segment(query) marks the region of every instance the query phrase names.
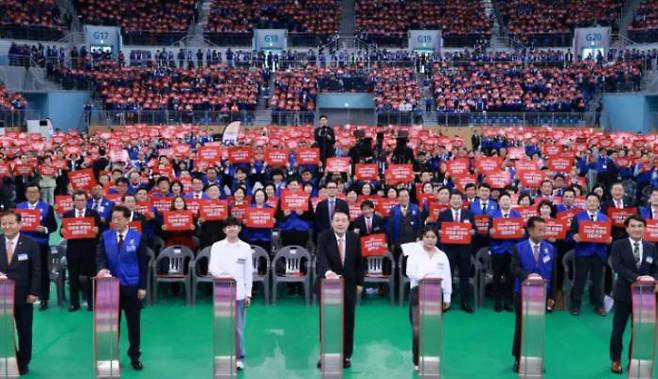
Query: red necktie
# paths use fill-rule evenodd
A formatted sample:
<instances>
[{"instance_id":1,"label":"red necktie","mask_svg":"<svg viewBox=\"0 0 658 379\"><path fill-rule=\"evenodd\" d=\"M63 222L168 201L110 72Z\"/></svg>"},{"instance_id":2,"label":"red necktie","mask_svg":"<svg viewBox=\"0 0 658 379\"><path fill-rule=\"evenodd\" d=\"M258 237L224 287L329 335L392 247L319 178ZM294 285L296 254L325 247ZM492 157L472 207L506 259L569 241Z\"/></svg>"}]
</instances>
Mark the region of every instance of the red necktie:
<instances>
[{"instance_id":1,"label":"red necktie","mask_svg":"<svg viewBox=\"0 0 658 379\"><path fill-rule=\"evenodd\" d=\"M372 219L370 218L366 218L366 229L368 234L370 234L372 226Z\"/></svg>"},{"instance_id":2,"label":"red necktie","mask_svg":"<svg viewBox=\"0 0 658 379\"><path fill-rule=\"evenodd\" d=\"M338 250L341 261L341 264L344 264L345 258L345 251L344 238L339 238L338 241Z\"/></svg>"}]
</instances>

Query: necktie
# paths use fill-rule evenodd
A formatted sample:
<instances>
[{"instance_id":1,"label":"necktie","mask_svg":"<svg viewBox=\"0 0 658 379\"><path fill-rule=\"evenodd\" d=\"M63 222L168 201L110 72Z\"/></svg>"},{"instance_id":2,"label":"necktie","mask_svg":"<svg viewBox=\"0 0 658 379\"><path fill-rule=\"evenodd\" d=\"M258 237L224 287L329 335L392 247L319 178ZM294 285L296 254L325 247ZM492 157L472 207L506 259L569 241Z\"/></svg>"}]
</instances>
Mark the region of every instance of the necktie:
<instances>
[{"instance_id":1,"label":"necktie","mask_svg":"<svg viewBox=\"0 0 658 379\"><path fill-rule=\"evenodd\" d=\"M81 210L77 210L77 216L75 217L80 218L84 217L83 215L83 211Z\"/></svg>"},{"instance_id":2,"label":"necktie","mask_svg":"<svg viewBox=\"0 0 658 379\"><path fill-rule=\"evenodd\" d=\"M122 251L124 240L123 234L119 234L118 241L118 250L120 254Z\"/></svg>"},{"instance_id":3,"label":"necktie","mask_svg":"<svg viewBox=\"0 0 658 379\"><path fill-rule=\"evenodd\" d=\"M335 204L333 199L329 201L329 215L330 221L333 217L333 216L335 208Z\"/></svg>"},{"instance_id":4,"label":"necktie","mask_svg":"<svg viewBox=\"0 0 658 379\"><path fill-rule=\"evenodd\" d=\"M504 213L503 216L506 220L507 219L509 215L508 213Z\"/></svg>"},{"instance_id":5,"label":"necktie","mask_svg":"<svg viewBox=\"0 0 658 379\"><path fill-rule=\"evenodd\" d=\"M95 200L94 203L94 208L93 206L94 211L98 212L99 210L100 202L97 200Z\"/></svg>"},{"instance_id":6,"label":"necktie","mask_svg":"<svg viewBox=\"0 0 658 379\"><path fill-rule=\"evenodd\" d=\"M372 219L370 218L366 218L366 230L368 234L370 234L372 227Z\"/></svg>"},{"instance_id":7,"label":"necktie","mask_svg":"<svg viewBox=\"0 0 658 379\"><path fill-rule=\"evenodd\" d=\"M652 219L658 219L658 208L653 208L652 213Z\"/></svg>"},{"instance_id":8,"label":"necktie","mask_svg":"<svg viewBox=\"0 0 658 379\"><path fill-rule=\"evenodd\" d=\"M641 264L640 259L640 253L639 246L639 242L634 242L633 253L634 258L636 266L639 270Z\"/></svg>"},{"instance_id":9,"label":"necktie","mask_svg":"<svg viewBox=\"0 0 658 379\"><path fill-rule=\"evenodd\" d=\"M533 252L533 256L536 262L537 261L539 260L539 245L537 244L533 244L533 248L532 246Z\"/></svg>"},{"instance_id":10,"label":"necktie","mask_svg":"<svg viewBox=\"0 0 658 379\"><path fill-rule=\"evenodd\" d=\"M6 250L7 254L7 259L8 265L11 264L11 263L13 256L14 253L13 242L12 240L7 240Z\"/></svg>"},{"instance_id":11,"label":"necktie","mask_svg":"<svg viewBox=\"0 0 658 379\"><path fill-rule=\"evenodd\" d=\"M595 221L596 219L594 214L592 214L590 215L591 221Z\"/></svg>"},{"instance_id":12,"label":"necktie","mask_svg":"<svg viewBox=\"0 0 658 379\"><path fill-rule=\"evenodd\" d=\"M344 238L339 238L338 241L338 250L341 261L341 264L344 264L345 256L345 251Z\"/></svg>"},{"instance_id":13,"label":"necktie","mask_svg":"<svg viewBox=\"0 0 658 379\"><path fill-rule=\"evenodd\" d=\"M623 203L619 200L614 201L616 202L616 208L623 208L622 204Z\"/></svg>"},{"instance_id":14,"label":"necktie","mask_svg":"<svg viewBox=\"0 0 658 379\"><path fill-rule=\"evenodd\" d=\"M487 207L488 203L486 202L485 201L482 205L482 210L484 214L487 214L488 212L488 205Z\"/></svg>"},{"instance_id":15,"label":"necktie","mask_svg":"<svg viewBox=\"0 0 658 379\"><path fill-rule=\"evenodd\" d=\"M460 213L459 211L455 211L454 221L456 222L460 222Z\"/></svg>"}]
</instances>

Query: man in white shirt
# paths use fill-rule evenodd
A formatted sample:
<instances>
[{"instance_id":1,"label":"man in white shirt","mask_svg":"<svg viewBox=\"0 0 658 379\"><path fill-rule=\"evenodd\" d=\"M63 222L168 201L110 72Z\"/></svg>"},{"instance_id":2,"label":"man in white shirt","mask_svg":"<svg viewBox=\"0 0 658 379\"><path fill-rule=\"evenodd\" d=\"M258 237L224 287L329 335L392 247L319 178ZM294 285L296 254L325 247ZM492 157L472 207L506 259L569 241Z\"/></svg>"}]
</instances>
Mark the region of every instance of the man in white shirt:
<instances>
[{"instance_id":1,"label":"man in white shirt","mask_svg":"<svg viewBox=\"0 0 658 379\"><path fill-rule=\"evenodd\" d=\"M237 219L233 217L228 217L225 221L223 230L227 238L214 243L211 248L208 270L210 275L216 277L231 276L236 282L236 310L237 358L236 367L240 370L244 369L245 346L244 339L244 333L246 313L246 308L251 304L251 297L253 277L253 273L252 250L250 245L238 238L241 228L241 222Z\"/></svg>"}]
</instances>

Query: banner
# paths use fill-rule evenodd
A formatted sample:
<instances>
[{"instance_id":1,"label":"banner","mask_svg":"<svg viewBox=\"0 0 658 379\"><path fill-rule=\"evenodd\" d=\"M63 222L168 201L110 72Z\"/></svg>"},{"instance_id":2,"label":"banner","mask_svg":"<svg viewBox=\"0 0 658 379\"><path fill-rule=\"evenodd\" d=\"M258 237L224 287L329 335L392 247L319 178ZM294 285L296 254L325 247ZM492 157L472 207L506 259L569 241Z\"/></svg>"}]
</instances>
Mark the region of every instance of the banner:
<instances>
[{"instance_id":1,"label":"banner","mask_svg":"<svg viewBox=\"0 0 658 379\"><path fill-rule=\"evenodd\" d=\"M581 242L601 243L608 244L611 236L611 222L602 221L604 222L596 221L579 221L579 228L578 233Z\"/></svg>"},{"instance_id":2,"label":"banner","mask_svg":"<svg viewBox=\"0 0 658 379\"><path fill-rule=\"evenodd\" d=\"M624 228L624 223L627 218L632 215L637 214L637 208L619 208L609 207L607 213L607 215L615 227Z\"/></svg>"},{"instance_id":3,"label":"banner","mask_svg":"<svg viewBox=\"0 0 658 379\"><path fill-rule=\"evenodd\" d=\"M242 221L243 221L247 212L248 208L248 204L247 203L244 203L240 204L233 204L229 206L229 210L231 215L232 216Z\"/></svg>"},{"instance_id":4,"label":"banner","mask_svg":"<svg viewBox=\"0 0 658 379\"><path fill-rule=\"evenodd\" d=\"M297 165L318 165L320 161L320 152L319 148L300 148L296 150L296 161Z\"/></svg>"},{"instance_id":5,"label":"banner","mask_svg":"<svg viewBox=\"0 0 658 379\"><path fill-rule=\"evenodd\" d=\"M161 197L159 198L155 198L153 201L153 206L159 214L170 210L171 208L173 198L167 197Z\"/></svg>"},{"instance_id":6,"label":"banner","mask_svg":"<svg viewBox=\"0 0 658 379\"><path fill-rule=\"evenodd\" d=\"M166 231L180 231L193 230L194 222L193 212L187 210L181 211L167 211L163 212L163 226L166 226Z\"/></svg>"},{"instance_id":7,"label":"banner","mask_svg":"<svg viewBox=\"0 0 658 379\"><path fill-rule=\"evenodd\" d=\"M77 190L90 191L92 187L96 184L96 180L92 169L84 169L82 170L72 171L68 173L68 177L71 184L73 190Z\"/></svg>"},{"instance_id":8,"label":"banner","mask_svg":"<svg viewBox=\"0 0 658 379\"><path fill-rule=\"evenodd\" d=\"M433 222L437 221L440 213L449 208L449 204L444 204L440 203L437 201L429 201L428 204L428 220L432 221Z\"/></svg>"},{"instance_id":9,"label":"banner","mask_svg":"<svg viewBox=\"0 0 658 379\"><path fill-rule=\"evenodd\" d=\"M441 222L441 231L440 242L443 244L448 244L467 245L471 243L471 236L472 226L470 223L460 222Z\"/></svg>"},{"instance_id":10,"label":"banner","mask_svg":"<svg viewBox=\"0 0 658 379\"><path fill-rule=\"evenodd\" d=\"M356 202L358 203L348 203L349 210L349 214L350 222L352 222L356 220L361 214L360 202Z\"/></svg>"},{"instance_id":11,"label":"banner","mask_svg":"<svg viewBox=\"0 0 658 379\"><path fill-rule=\"evenodd\" d=\"M526 188L534 189L538 189L544 179L544 173L540 170L535 169L533 170L528 170L518 171L517 174L520 183Z\"/></svg>"},{"instance_id":12,"label":"banner","mask_svg":"<svg viewBox=\"0 0 658 379\"><path fill-rule=\"evenodd\" d=\"M493 226L494 230L492 234L492 239L520 239L524 237L524 222L522 218L511 218L507 219L501 218L494 218L493 221Z\"/></svg>"},{"instance_id":13,"label":"banner","mask_svg":"<svg viewBox=\"0 0 658 379\"><path fill-rule=\"evenodd\" d=\"M580 208L573 208L571 209L562 211L562 212L557 213L556 217L559 221L560 220L566 221L568 225L570 225L573 219L577 214L582 212L584 210Z\"/></svg>"},{"instance_id":14,"label":"banner","mask_svg":"<svg viewBox=\"0 0 658 379\"><path fill-rule=\"evenodd\" d=\"M413 165L409 164L390 164L387 169L385 175L386 183L390 185L396 185L402 183L409 183L414 181Z\"/></svg>"},{"instance_id":15,"label":"banner","mask_svg":"<svg viewBox=\"0 0 658 379\"><path fill-rule=\"evenodd\" d=\"M62 234L63 238L68 240L73 239L91 239L95 238L97 234L95 233L94 229L96 226L94 217L83 217L81 218L62 218Z\"/></svg>"},{"instance_id":16,"label":"banner","mask_svg":"<svg viewBox=\"0 0 658 379\"><path fill-rule=\"evenodd\" d=\"M496 173L487 175L485 179L485 183L489 185L495 189L499 189L504 188L512 183L511 175L506 171L501 171Z\"/></svg>"},{"instance_id":17,"label":"banner","mask_svg":"<svg viewBox=\"0 0 658 379\"><path fill-rule=\"evenodd\" d=\"M73 201L71 196L69 195L56 195L55 198L55 211L58 215L62 216L65 212L73 209Z\"/></svg>"},{"instance_id":18,"label":"banner","mask_svg":"<svg viewBox=\"0 0 658 379\"><path fill-rule=\"evenodd\" d=\"M139 221L133 221L129 223L129 228L136 230L141 233L143 232L142 227L142 223Z\"/></svg>"},{"instance_id":19,"label":"banner","mask_svg":"<svg viewBox=\"0 0 658 379\"><path fill-rule=\"evenodd\" d=\"M287 29L253 29L252 50L259 51L266 49L267 50L286 50L288 47L287 41L288 33Z\"/></svg>"},{"instance_id":20,"label":"banner","mask_svg":"<svg viewBox=\"0 0 658 379\"><path fill-rule=\"evenodd\" d=\"M268 148L265 153L265 161L269 166L276 167L286 166L289 161L289 155L288 150L282 149L278 149Z\"/></svg>"},{"instance_id":21,"label":"banner","mask_svg":"<svg viewBox=\"0 0 658 379\"><path fill-rule=\"evenodd\" d=\"M535 216L538 215L537 208L536 206L532 205L530 206L519 206L514 208L514 210L518 211L521 215L521 217L525 223L531 216Z\"/></svg>"},{"instance_id":22,"label":"banner","mask_svg":"<svg viewBox=\"0 0 658 379\"><path fill-rule=\"evenodd\" d=\"M466 174L456 177L452 178L452 179L455 184L456 188L460 191L464 192L465 190L465 186L470 183L475 184L476 182L476 176L473 174Z\"/></svg>"},{"instance_id":23,"label":"banner","mask_svg":"<svg viewBox=\"0 0 658 379\"><path fill-rule=\"evenodd\" d=\"M469 160L466 158L458 158L460 159L455 159L447 162L447 172L450 173L450 176L453 177L469 174Z\"/></svg>"},{"instance_id":24,"label":"banner","mask_svg":"<svg viewBox=\"0 0 658 379\"><path fill-rule=\"evenodd\" d=\"M21 231L34 231L40 226L41 218L41 211L38 209L14 209L21 217Z\"/></svg>"},{"instance_id":25,"label":"banner","mask_svg":"<svg viewBox=\"0 0 658 379\"><path fill-rule=\"evenodd\" d=\"M200 203L199 212L199 217L205 221L217 221L226 219L228 216L228 205L226 201L222 200L205 200Z\"/></svg>"},{"instance_id":26,"label":"banner","mask_svg":"<svg viewBox=\"0 0 658 379\"><path fill-rule=\"evenodd\" d=\"M251 163L252 155L252 147L245 147L241 146L237 147L236 146L232 146L228 148L228 159L231 164Z\"/></svg>"},{"instance_id":27,"label":"banner","mask_svg":"<svg viewBox=\"0 0 658 379\"><path fill-rule=\"evenodd\" d=\"M548 159L547 165L549 170L553 172L560 173L570 173L573 167L573 159L564 157L555 156Z\"/></svg>"},{"instance_id":28,"label":"banner","mask_svg":"<svg viewBox=\"0 0 658 379\"><path fill-rule=\"evenodd\" d=\"M489 216L485 215L474 215L474 220L476 228L478 234L483 235L488 235L489 233Z\"/></svg>"},{"instance_id":29,"label":"banner","mask_svg":"<svg viewBox=\"0 0 658 379\"><path fill-rule=\"evenodd\" d=\"M502 159L498 157L479 157L475 159L475 165L477 169L480 173L485 174L485 175L497 172L501 170Z\"/></svg>"},{"instance_id":30,"label":"banner","mask_svg":"<svg viewBox=\"0 0 658 379\"><path fill-rule=\"evenodd\" d=\"M154 217L153 210L153 204L150 202L137 202L134 208L134 211L141 214L148 220L148 219L152 219Z\"/></svg>"},{"instance_id":31,"label":"banner","mask_svg":"<svg viewBox=\"0 0 658 379\"><path fill-rule=\"evenodd\" d=\"M275 223L274 217L275 209L271 208L248 208L245 217L245 226L252 228L273 228Z\"/></svg>"},{"instance_id":32,"label":"banner","mask_svg":"<svg viewBox=\"0 0 658 379\"><path fill-rule=\"evenodd\" d=\"M654 242L658 242L658 220L646 220L647 224L645 229L645 233L644 238L648 241Z\"/></svg>"},{"instance_id":33,"label":"banner","mask_svg":"<svg viewBox=\"0 0 658 379\"><path fill-rule=\"evenodd\" d=\"M360 238L361 248L361 252L363 257L372 256L384 256L388 252L388 248L386 236L383 232L366 236Z\"/></svg>"},{"instance_id":34,"label":"banner","mask_svg":"<svg viewBox=\"0 0 658 379\"><path fill-rule=\"evenodd\" d=\"M389 214L392 207L399 204L399 200L395 199L384 198L384 199L379 200L377 204L376 205L376 211L383 217L388 217Z\"/></svg>"},{"instance_id":35,"label":"banner","mask_svg":"<svg viewBox=\"0 0 658 379\"><path fill-rule=\"evenodd\" d=\"M341 172L350 173L351 169L350 157L330 157L332 158L327 158L326 163L325 172L334 172L343 173Z\"/></svg>"},{"instance_id":36,"label":"banner","mask_svg":"<svg viewBox=\"0 0 658 379\"><path fill-rule=\"evenodd\" d=\"M378 172L378 168L377 164L355 164L355 180L378 180L379 178Z\"/></svg>"},{"instance_id":37,"label":"banner","mask_svg":"<svg viewBox=\"0 0 658 379\"><path fill-rule=\"evenodd\" d=\"M546 220L546 225L545 238L548 239L562 240L566 238L567 233L568 229L568 225L566 221L553 219Z\"/></svg>"},{"instance_id":38,"label":"banner","mask_svg":"<svg viewBox=\"0 0 658 379\"><path fill-rule=\"evenodd\" d=\"M299 191L293 192L287 189L282 191L281 200L281 209L284 211L292 211L292 210L304 212L308 211L308 205L309 195L303 191Z\"/></svg>"},{"instance_id":39,"label":"banner","mask_svg":"<svg viewBox=\"0 0 658 379\"><path fill-rule=\"evenodd\" d=\"M441 51L443 45L442 32L441 30L408 30L408 49L411 51L421 50L422 51L431 51L437 53Z\"/></svg>"}]
</instances>

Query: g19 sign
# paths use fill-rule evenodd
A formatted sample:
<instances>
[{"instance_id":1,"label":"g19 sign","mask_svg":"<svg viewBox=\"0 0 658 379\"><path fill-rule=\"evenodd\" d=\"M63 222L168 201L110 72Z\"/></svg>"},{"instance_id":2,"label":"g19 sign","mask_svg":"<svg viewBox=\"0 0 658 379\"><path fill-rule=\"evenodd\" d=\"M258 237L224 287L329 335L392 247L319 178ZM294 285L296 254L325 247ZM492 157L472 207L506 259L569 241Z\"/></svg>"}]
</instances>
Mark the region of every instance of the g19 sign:
<instances>
[{"instance_id":1,"label":"g19 sign","mask_svg":"<svg viewBox=\"0 0 658 379\"><path fill-rule=\"evenodd\" d=\"M442 45L442 32L439 30L410 30L408 36L408 46L409 50L432 50L435 52L440 52Z\"/></svg>"},{"instance_id":2,"label":"g19 sign","mask_svg":"<svg viewBox=\"0 0 658 379\"><path fill-rule=\"evenodd\" d=\"M287 49L287 30L283 29L254 29L253 40L253 49L259 51L265 49L271 49L276 50L283 49Z\"/></svg>"}]
</instances>

